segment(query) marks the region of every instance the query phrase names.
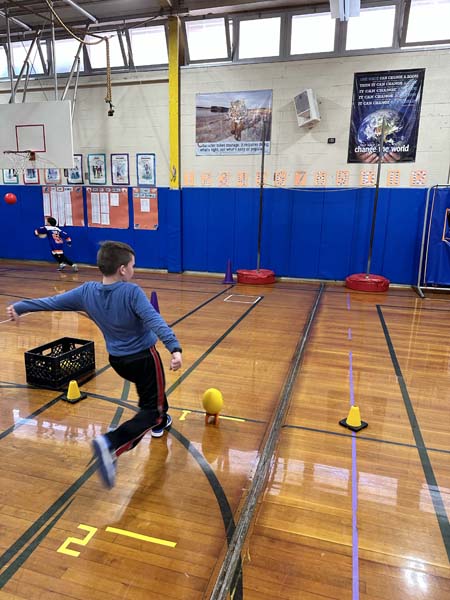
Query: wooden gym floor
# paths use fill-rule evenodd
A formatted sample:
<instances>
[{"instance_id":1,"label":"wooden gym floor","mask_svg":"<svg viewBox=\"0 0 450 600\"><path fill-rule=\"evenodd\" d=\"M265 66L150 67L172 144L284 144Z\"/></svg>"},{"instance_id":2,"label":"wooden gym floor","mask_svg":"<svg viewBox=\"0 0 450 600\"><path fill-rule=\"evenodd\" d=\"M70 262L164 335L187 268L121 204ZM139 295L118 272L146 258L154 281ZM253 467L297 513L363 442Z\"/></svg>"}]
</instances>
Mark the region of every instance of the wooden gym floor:
<instances>
[{"instance_id":1,"label":"wooden gym floor","mask_svg":"<svg viewBox=\"0 0 450 600\"><path fill-rule=\"evenodd\" d=\"M224 285L215 277L136 272L135 280L149 295L156 290L162 316L172 325L183 346L183 371L174 373L166 369L167 388L173 423L171 432L158 440L146 436L137 448L119 458L117 485L111 492L103 489L91 460L91 438L132 415L136 408L135 389L109 369L103 340L95 325L84 315L73 313L36 313L23 316L20 325L1 322L2 369L0 379L0 598L105 600L198 599L210 597L218 571L242 509L300 342L305 341L300 367L290 391L290 402L268 477L241 555L242 576L232 591L233 599L342 600L448 600L450 596L450 355L448 339L450 307L448 294L420 300L411 289L392 288L386 295L352 292L341 286L282 282L269 286ZM64 336L95 340L97 376L80 386L89 396L75 405L64 402L57 391L27 387L23 352ZM98 276L96 269L81 268L79 274L57 273L53 264L0 261L0 293L3 308L20 298L54 295ZM205 388L220 388L225 400L220 426L205 425L200 399ZM355 434L339 425L353 403L369 427ZM303 336L309 319L311 323L308 337ZM161 347L166 366L170 355Z\"/></svg>"}]
</instances>

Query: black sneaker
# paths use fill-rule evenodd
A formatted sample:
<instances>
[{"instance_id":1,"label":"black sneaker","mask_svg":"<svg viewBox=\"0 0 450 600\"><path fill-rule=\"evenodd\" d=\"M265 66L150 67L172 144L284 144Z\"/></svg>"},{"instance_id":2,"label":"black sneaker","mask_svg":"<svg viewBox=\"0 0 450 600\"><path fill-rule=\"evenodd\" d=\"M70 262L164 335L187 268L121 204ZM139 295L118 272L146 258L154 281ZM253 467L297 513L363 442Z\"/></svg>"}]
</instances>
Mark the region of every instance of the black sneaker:
<instances>
[{"instance_id":1,"label":"black sneaker","mask_svg":"<svg viewBox=\"0 0 450 600\"><path fill-rule=\"evenodd\" d=\"M166 413L166 422L164 426L162 425L158 425L151 429L151 436L157 438L162 437L164 433L164 431L169 429L171 427L172 423L172 419L170 415Z\"/></svg>"},{"instance_id":2,"label":"black sneaker","mask_svg":"<svg viewBox=\"0 0 450 600\"><path fill-rule=\"evenodd\" d=\"M115 485L116 469L116 458L114 453L111 449L106 436L100 435L93 440L92 444L95 456L96 456L99 470L102 480L107 487L111 489Z\"/></svg>"},{"instance_id":3,"label":"black sneaker","mask_svg":"<svg viewBox=\"0 0 450 600\"><path fill-rule=\"evenodd\" d=\"M59 271L65 270L63 269L68 265L65 263L60 263L57 269Z\"/></svg>"}]
</instances>

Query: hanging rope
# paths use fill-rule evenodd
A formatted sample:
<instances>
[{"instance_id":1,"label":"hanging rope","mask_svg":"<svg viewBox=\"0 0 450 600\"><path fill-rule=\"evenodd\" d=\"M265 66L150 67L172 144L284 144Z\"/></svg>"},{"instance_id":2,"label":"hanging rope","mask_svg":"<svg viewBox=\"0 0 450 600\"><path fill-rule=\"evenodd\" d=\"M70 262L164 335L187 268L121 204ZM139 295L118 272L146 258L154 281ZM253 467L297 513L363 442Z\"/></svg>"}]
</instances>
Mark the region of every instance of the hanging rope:
<instances>
[{"instance_id":1,"label":"hanging rope","mask_svg":"<svg viewBox=\"0 0 450 600\"><path fill-rule=\"evenodd\" d=\"M110 55L110 51L109 40L108 38L104 38L106 45L106 91L105 102L109 104L108 116L114 116L114 111L112 101L112 89L111 78Z\"/></svg>"}]
</instances>

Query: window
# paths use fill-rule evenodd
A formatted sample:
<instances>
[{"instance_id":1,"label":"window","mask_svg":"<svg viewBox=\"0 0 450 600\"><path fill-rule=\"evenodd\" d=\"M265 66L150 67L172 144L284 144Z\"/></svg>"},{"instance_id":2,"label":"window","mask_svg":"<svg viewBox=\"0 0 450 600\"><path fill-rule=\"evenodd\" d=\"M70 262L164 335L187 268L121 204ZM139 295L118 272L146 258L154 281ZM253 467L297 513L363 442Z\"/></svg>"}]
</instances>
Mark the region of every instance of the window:
<instances>
[{"instance_id":1,"label":"window","mask_svg":"<svg viewBox=\"0 0 450 600\"><path fill-rule=\"evenodd\" d=\"M86 41L91 42L87 47L90 62L93 69L106 69L106 43L102 41L94 45L91 43L99 41L97 37L90 36L86 36ZM110 67L124 67L124 60L118 35L118 33L114 31L115 32L102 32L97 35L109 39L110 61Z\"/></svg>"},{"instance_id":2,"label":"window","mask_svg":"<svg viewBox=\"0 0 450 600\"><path fill-rule=\"evenodd\" d=\"M4 47L0 45L0 78L4 78L9 76L7 61L6 53Z\"/></svg>"},{"instance_id":3,"label":"window","mask_svg":"<svg viewBox=\"0 0 450 600\"><path fill-rule=\"evenodd\" d=\"M394 6L381 6L361 10L359 17L351 17L348 22L347 29L346 50L367 49L375 48L392 47L396 7Z\"/></svg>"},{"instance_id":4,"label":"window","mask_svg":"<svg viewBox=\"0 0 450 600\"><path fill-rule=\"evenodd\" d=\"M241 20L239 24L239 58L242 59L250 58L279 56L280 52L280 33L281 17L275 17L271 18L266 18L250 20Z\"/></svg>"},{"instance_id":5,"label":"window","mask_svg":"<svg viewBox=\"0 0 450 600\"><path fill-rule=\"evenodd\" d=\"M331 13L325 13L304 15L293 15L292 20L291 42L290 55L326 52L330 52L334 50L335 31L335 20L331 18Z\"/></svg>"},{"instance_id":6,"label":"window","mask_svg":"<svg viewBox=\"0 0 450 600\"><path fill-rule=\"evenodd\" d=\"M16 75L19 74L27 55L27 53L31 45L32 41L22 41L20 42L15 42L11 44L12 53L14 69ZM30 75L43 74L44 70L38 48L36 43L29 58L30 66Z\"/></svg>"},{"instance_id":7,"label":"window","mask_svg":"<svg viewBox=\"0 0 450 600\"><path fill-rule=\"evenodd\" d=\"M168 63L168 55L166 38L164 26L152 26L154 27L131 29L129 31L130 35L132 52L134 64L136 66L162 64Z\"/></svg>"},{"instance_id":8,"label":"window","mask_svg":"<svg viewBox=\"0 0 450 600\"><path fill-rule=\"evenodd\" d=\"M212 59L229 58L229 53L226 36L225 21L224 17L216 19L209 19L189 21L185 22L186 31L188 43L189 55L191 61Z\"/></svg>"},{"instance_id":9,"label":"window","mask_svg":"<svg viewBox=\"0 0 450 600\"><path fill-rule=\"evenodd\" d=\"M407 27L406 42L409 43L438 40L450 40L450 0L411 0L411 5Z\"/></svg>"},{"instance_id":10,"label":"window","mask_svg":"<svg viewBox=\"0 0 450 600\"><path fill-rule=\"evenodd\" d=\"M64 39L55 41L55 55L56 69L58 73L63 73L70 72L75 57L79 47L79 42L74 39ZM83 52L82 49L79 55L80 59L80 71L84 71L84 59Z\"/></svg>"}]
</instances>

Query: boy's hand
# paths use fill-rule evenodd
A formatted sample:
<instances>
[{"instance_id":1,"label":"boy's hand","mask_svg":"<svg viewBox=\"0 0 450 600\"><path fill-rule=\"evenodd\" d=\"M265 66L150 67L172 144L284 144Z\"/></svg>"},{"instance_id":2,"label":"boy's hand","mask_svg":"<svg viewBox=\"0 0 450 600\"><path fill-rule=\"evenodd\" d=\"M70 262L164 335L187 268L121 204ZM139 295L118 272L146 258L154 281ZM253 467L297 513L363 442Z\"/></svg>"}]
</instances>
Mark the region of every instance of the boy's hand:
<instances>
[{"instance_id":1,"label":"boy's hand","mask_svg":"<svg viewBox=\"0 0 450 600\"><path fill-rule=\"evenodd\" d=\"M13 305L9 305L6 310L8 317L12 320L16 322L18 322L20 317L16 312Z\"/></svg>"},{"instance_id":2,"label":"boy's hand","mask_svg":"<svg viewBox=\"0 0 450 600\"><path fill-rule=\"evenodd\" d=\"M172 353L171 358L170 366L170 370L176 371L177 370L182 367L182 357L181 353L176 351Z\"/></svg>"}]
</instances>

